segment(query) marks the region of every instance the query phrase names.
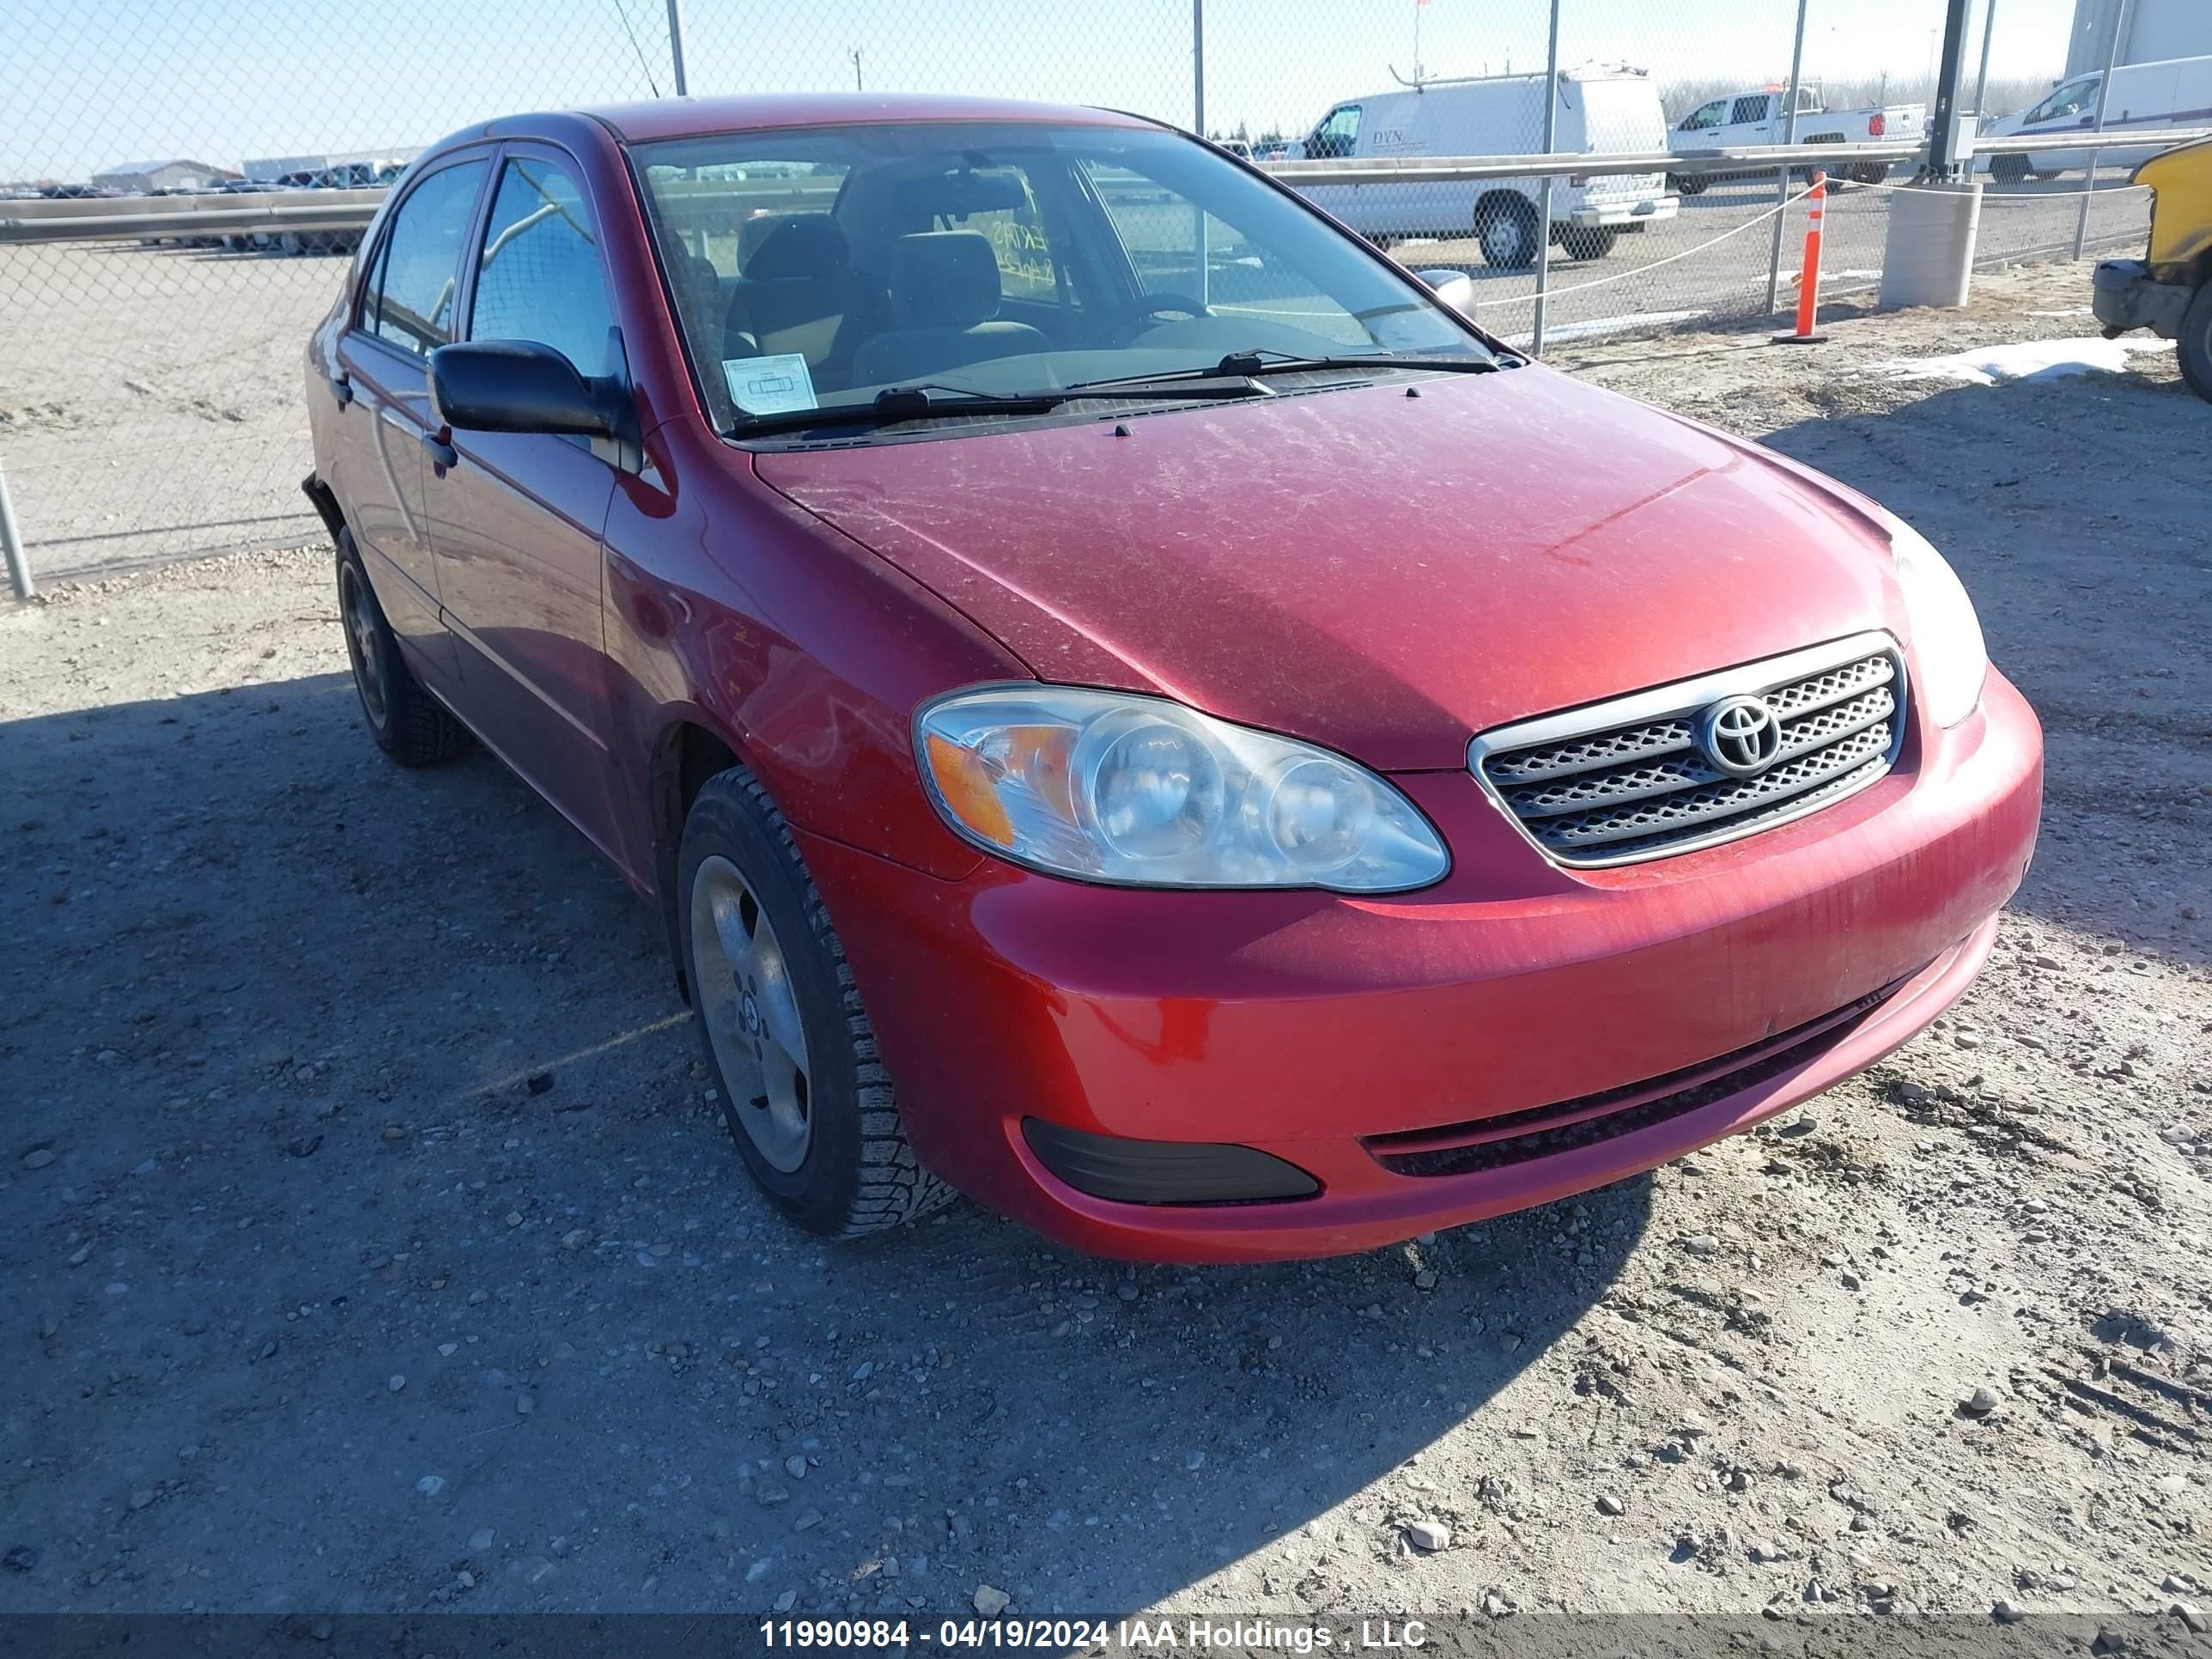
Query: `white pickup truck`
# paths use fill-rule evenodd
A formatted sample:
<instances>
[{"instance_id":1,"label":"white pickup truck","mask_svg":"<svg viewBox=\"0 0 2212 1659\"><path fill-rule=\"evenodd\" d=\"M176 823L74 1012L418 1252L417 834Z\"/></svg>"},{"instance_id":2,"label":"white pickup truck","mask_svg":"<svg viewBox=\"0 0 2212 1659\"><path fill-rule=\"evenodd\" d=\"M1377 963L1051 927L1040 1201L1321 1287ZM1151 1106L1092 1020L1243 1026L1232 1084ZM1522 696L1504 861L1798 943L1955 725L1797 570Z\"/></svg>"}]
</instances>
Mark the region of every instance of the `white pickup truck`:
<instances>
[{"instance_id":1,"label":"white pickup truck","mask_svg":"<svg viewBox=\"0 0 2212 1659\"><path fill-rule=\"evenodd\" d=\"M1701 103L1674 125L1668 134L1668 149L1678 155L1711 149L1783 144L1789 142L1787 86L1741 91ZM1851 110L1828 110L1817 85L1799 86L1796 142L1807 144L1868 143L1879 140L1919 139L1928 122L1925 105L1908 104ZM1728 173L1698 172L1669 175L1669 185L1682 196L1694 196ZM1862 161L1848 168L1848 176L1860 183L1878 183L1889 172L1887 163Z\"/></svg>"}]
</instances>

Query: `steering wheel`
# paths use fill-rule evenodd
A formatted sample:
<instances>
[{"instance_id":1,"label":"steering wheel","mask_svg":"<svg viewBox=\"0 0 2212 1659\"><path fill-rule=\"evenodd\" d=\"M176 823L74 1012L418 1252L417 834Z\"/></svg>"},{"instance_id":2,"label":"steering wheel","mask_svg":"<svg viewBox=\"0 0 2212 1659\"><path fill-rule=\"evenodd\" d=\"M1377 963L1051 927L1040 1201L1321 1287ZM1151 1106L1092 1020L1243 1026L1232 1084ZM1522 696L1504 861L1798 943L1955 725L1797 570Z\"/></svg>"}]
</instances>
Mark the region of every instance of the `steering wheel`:
<instances>
[{"instance_id":1,"label":"steering wheel","mask_svg":"<svg viewBox=\"0 0 2212 1659\"><path fill-rule=\"evenodd\" d=\"M1127 325L1124 331L1124 342L1133 338L1153 319L1169 315L1186 316L1194 320L1204 319L1211 314L1207 307L1190 296L1171 291L1148 295L1128 313Z\"/></svg>"}]
</instances>

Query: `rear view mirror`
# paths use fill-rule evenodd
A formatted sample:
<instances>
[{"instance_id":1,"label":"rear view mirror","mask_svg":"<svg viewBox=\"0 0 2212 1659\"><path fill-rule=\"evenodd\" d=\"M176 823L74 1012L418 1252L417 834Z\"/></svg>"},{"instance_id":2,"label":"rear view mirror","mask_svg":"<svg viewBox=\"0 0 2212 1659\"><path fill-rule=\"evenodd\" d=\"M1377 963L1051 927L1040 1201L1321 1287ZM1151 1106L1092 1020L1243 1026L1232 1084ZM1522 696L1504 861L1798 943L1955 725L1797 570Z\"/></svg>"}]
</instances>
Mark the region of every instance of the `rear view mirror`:
<instances>
[{"instance_id":1,"label":"rear view mirror","mask_svg":"<svg viewBox=\"0 0 2212 1659\"><path fill-rule=\"evenodd\" d=\"M1448 268L1422 270L1414 273L1417 278L1431 289L1440 301L1471 320L1476 314L1476 289L1472 278L1463 270Z\"/></svg>"},{"instance_id":2,"label":"rear view mirror","mask_svg":"<svg viewBox=\"0 0 2212 1659\"><path fill-rule=\"evenodd\" d=\"M430 356L429 382L433 404L442 422L463 430L612 436L617 431L616 405L605 383L588 380L563 354L546 345L524 341L489 341L451 344L436 349Z\"/></svg>"}]
</instances>

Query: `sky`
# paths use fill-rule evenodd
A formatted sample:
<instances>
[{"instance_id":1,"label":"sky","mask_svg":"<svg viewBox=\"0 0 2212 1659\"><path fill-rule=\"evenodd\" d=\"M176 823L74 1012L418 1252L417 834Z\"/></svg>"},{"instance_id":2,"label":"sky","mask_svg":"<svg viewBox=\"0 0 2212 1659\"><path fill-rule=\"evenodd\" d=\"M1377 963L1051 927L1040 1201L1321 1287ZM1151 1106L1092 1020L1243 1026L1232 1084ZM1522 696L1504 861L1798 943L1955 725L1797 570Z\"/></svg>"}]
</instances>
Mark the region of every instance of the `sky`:
<instances>
[{"instance_id":1,"label":"sky","mask_svg":"<svg viewBox=\"0 0 2212 1659\"><path fill-rule=\"evenodd\" d=\"M415 146L498 112L672 92L665 0L7 0L0 15L0 179L83 176L118 163L180 156L234 166L248 158ZM682 0L690 91L720 93L852 87L856 70L867 89L949 91L1109 105L1188 125L1193 116L1191 0ZM1412 74L1417 18L1423 68L1433 77L1541 66L1549 0L1204 0L1207 126L1304 131L1334 101L1391 87L1393 71ZM1647 69L1662 83L1734 76L1750 85L1786 76L1797 0L1562 0L1561 62L1622 61ZM1942 0L1807 0L1806 78L1925 77L1934 59ZM1991 77L2056 76L2063 67L2075 0L1996 0ZM1970 65L1978 57L1984 0L1973 0Z\"/></svg>"}]
</instances>

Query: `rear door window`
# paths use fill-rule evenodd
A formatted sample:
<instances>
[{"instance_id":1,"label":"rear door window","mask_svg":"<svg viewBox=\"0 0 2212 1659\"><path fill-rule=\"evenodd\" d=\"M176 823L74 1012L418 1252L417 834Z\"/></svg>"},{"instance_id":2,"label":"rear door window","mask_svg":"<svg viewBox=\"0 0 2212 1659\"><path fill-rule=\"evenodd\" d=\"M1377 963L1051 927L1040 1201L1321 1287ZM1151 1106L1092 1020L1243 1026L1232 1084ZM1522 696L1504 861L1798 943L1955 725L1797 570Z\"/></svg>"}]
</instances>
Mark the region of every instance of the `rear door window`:
<instances>
[{"instance_id":1,"label":"rear door window","mask_svg":"<svg viewBox=\"0 0 2212 1659\"><path fill-rule=\"evenodd\" d=\"M586 376L605 373L613 318L594 221L580 187L567 172L547 159L513 156L504 164L485 232L471 304L471 339L532 341L559 350Z\"/></svg>"},{"instance_id":2,"label":"rear door window","mask_svg":"<svg viewBox=\"0 0 2212 1659\"><path fill-rule=\"evenodd\" d=\"M1760 122L1767 118L1771 101L1768 94L1762 94L1736 98L1729 118L1731 125Z\"/></svg>"},{"instance_id":3,"label":"rear door window","mask_svg":"<svg viewBox=\"0 0 2212 1659\"><path fill-rule=\"evenodd\" d=\"M387 239L375 289L365 300L362 324L368 331L403 350L422 356L453 339L455 301L461 257L487 164L477 160L445 168L425 178L399 204Z\"/></svg>"}]
</instances>

